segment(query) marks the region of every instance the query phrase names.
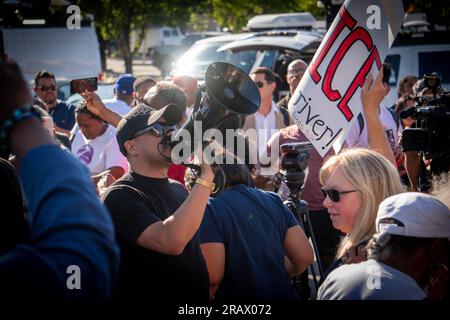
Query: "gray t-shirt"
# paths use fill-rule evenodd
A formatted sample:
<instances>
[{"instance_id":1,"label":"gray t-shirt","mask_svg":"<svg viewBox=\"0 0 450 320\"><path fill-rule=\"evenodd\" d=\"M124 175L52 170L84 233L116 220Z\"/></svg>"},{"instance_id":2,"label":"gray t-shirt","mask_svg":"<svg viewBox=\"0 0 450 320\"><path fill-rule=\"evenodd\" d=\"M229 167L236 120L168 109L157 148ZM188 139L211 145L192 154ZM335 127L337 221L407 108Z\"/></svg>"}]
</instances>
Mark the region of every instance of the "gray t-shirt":
<instances>
[{"instance_id":1,"label":"gray t-shirt","mask_svg":"<svg viewBox=\"0 0 450 320\"><path fill-rule=\"evenodd\" d=\"M426 297L424 292L410 276L389 266L371 259L364 262L356 264L343 265L330 273L319 289L318 294L318 300L421 300Z\"/></svg>"}]
</instances>

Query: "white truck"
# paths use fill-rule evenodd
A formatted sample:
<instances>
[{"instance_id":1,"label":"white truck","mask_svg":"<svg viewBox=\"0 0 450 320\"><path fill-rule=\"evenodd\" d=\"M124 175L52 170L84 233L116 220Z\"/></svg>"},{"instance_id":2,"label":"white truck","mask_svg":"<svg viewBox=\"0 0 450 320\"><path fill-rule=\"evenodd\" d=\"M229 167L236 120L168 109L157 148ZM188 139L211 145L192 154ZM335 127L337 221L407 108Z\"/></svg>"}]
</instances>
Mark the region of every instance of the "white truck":
<instances>
[{"instance_id":1,"label":"white truck","mask_svg":"<svg viewBox=\"0 0 450 320\"><path fill-rule=\"evenodd\" d=\"M3 51L20 65L25 77L28 81L32 81L38 72L45 69L55 74L58 82L78 78L98 76L101 71L101 67L99 45L95 29L91 27L83 27L79 29L70 30L64 27L50 27L48 28L8 28L0 29L0 39L3 43Z\"/></svg>"},{"instance_id":2,"label":"white truck","mask_svg":"<svg viewBox=\"0 0 450 320\"><path fill-rule=\"evenodd\" d=\"M184 36L181 32L179 28L175 28L164 26L152 26L146 29L146 36L143 40L139 50L139 55L143 54L148 55L150 50L154 49L163 52L168 52L174 48L181 47ZM134 42L136 38L136 34L133 33L131 43L133 48Z\"/></svg>"}]
</instances>

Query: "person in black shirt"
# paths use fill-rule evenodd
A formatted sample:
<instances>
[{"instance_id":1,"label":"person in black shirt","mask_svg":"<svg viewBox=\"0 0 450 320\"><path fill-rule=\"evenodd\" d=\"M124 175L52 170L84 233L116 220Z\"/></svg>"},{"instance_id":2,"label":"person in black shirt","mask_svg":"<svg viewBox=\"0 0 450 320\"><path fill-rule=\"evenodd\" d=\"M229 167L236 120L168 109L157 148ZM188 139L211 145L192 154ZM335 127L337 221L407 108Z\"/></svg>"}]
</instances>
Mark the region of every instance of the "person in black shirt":
<instances>
[{"instance_id":1,"label":"person in black shirt","mask_svg":"<svg viewBox=\"0 0 450 320\"><path fill-rule=\"evenodd\" d=\"M105 192L102 199L112 215L116 230L116 235L122 251L122 261L119 273L117 296L121 298L140 298L156 300L187 301L205 301L209 299L209 288L208 273L201 253L197 234L213 184L213 173L209 165L202 163L200 179L189 194L183 185L167 177L171 149L159 143L166 131L181 120L181 111L174 105L170 105L157 111L141 104L136 107L121 120L117 128L117 138L121 152L126 156L130 164L130 172L116 182Z\"/></svg>"}]
</instances>

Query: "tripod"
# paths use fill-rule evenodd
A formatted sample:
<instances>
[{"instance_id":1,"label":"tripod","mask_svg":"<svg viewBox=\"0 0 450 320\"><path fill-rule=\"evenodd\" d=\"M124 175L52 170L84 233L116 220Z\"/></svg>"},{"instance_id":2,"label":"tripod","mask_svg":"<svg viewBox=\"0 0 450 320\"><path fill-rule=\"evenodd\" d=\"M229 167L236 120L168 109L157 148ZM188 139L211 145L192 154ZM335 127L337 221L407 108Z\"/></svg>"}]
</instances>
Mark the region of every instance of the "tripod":
<instances>
[{"instance_id":1,"label":"tripod","mask_svg":"<svg viewBox=\"0 0 450 320\"><path fill-rule=\"evenodd\" d=\"M320 259L319 253L312 226L307 202L300 199L299 194L302 189L303 182L305 174L303 172L291 171L285 171L281 173L289 189L289 197L284 203L294 215L299 223L305 234L310 240L313 248L317 263L320 279L323 275L322 265ZM307 270L300 275L294 277L294 285L299 292L302 299L306 300L310 295L310 290L308 284L309 277L308 276L308 269L312 276L316 293L318 289L317 275L313 265L310 265Z\"/></svg>"}]
</instances>

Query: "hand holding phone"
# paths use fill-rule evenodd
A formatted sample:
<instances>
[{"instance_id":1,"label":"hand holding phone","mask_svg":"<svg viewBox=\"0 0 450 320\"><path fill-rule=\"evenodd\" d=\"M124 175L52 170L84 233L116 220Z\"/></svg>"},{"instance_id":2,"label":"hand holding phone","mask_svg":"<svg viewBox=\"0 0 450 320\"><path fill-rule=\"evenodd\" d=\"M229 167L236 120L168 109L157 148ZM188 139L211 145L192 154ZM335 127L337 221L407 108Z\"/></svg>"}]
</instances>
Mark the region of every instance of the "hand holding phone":
<instances>
[{"instance_id":1,"label":"hand holding phone","mask_svg":"<svg viewBox=\"0 0 450 320\"><path fill-rule=\"evenodd\" d=\"M90 92L97 91L98 81L97 77L93 77L89 78L75 79L70 81L70 90L71 94L80 93L85 91L86 90Z\"/></svg>"}]
</instances>

